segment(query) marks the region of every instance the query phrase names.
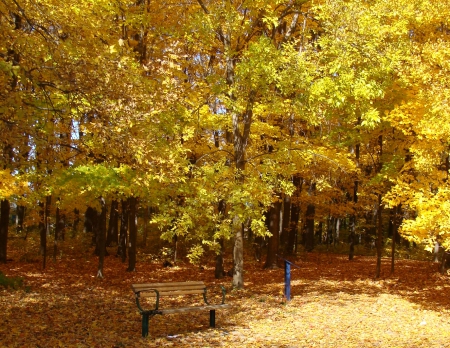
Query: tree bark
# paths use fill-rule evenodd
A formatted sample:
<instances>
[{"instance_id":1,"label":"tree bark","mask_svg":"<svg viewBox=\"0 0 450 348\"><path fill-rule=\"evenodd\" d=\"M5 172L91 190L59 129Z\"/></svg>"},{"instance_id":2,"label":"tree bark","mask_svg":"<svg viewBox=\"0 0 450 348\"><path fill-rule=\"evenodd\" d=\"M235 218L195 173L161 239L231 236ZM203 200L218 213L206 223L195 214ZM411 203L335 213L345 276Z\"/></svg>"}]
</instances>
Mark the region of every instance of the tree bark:
<instances>
[{"instance_id":1,"label":"tree bark","mask_svg":"<svg viewBox=\"0 0 450 348\"><path fill-rule=\"evenodd\" d=\"M239 218L234 218L233 224L235 239L234 241L233 256L234 269L233 274L233 288L240 289L244 287L243 268L243 225Z\"/></svg>"},{"instance_id":2,"label":"tree bark","mask_svg":"<svg viewBox=\"0 0 450 348\"><path fill-rule=\"evenodd\" d=\"M5 199L1 200L0 207L0 263L7 263L7 245L8 237L9 221L10 205L9 200Z\"/></svg>"}]
</instances>

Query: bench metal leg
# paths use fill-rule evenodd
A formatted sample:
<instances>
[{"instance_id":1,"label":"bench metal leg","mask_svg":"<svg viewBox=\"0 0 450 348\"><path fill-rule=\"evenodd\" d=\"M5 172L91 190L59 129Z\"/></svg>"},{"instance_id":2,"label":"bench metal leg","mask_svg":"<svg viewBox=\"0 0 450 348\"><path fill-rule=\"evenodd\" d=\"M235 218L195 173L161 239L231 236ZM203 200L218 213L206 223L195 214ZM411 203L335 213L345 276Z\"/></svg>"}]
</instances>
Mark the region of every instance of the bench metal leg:
<instances>
[{"instance_id":1,"label":"bench metal leg","mask_svg":"<svg viewBox=\"0 0 450 348\"><path fill-rule=\"evenodd\" d=\"M142 337L146 337L148 336L149 326L149 313L143 313L142 316Z\"/></svg>"},{"instance_id":2,"label":"bench metal leg","mask_svg":"<svg viewBox=\"0 0 450 348\"><path fill-rule=\"evenodd\" d=\"M215 326L215 310L210 310L210 327L214 328Z\"/></svg>"}]
</instances>

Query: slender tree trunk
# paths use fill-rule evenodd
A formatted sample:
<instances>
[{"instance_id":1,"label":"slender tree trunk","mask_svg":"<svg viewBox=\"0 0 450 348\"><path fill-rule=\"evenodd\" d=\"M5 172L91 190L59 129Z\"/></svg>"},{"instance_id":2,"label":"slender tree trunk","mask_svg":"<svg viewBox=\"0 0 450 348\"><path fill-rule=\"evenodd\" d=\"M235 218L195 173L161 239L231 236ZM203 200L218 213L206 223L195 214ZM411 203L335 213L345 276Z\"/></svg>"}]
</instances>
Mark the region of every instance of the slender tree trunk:
<instances>
[{"instance_id":1,"label":"slender tree trunk","mask_svg":"<svg viewBox=\"0 0 450 348\"><path fill-rule=\"evenodd\" d=\"M224 271L224 260L223 256L224 246L224 239L220 237L218 241L219 245L219 252L216 256L215 271L215 279L219 279L223 278L225 272Z\"/></svg>"},{"instance_id":2,"label":"slender tree trunk","mask_svg":"<svg viewBox=\"0 0 450 348\"><path fill-rule=\"evenodd\" d=\"M121 257L121 259L123 263L125 262L127 253L126 252L127 239L128 227L128 205L126 200L122 200L121 203L122 208L121 217L121 221L119 239L118 249L117 256Z\"/></svg>"},{"instance_id":3,"label":"slender tree trunk","mask_svg":"<svg viewBox=\"0 0 450 348\"><path fill-rule=\"evenodd\" d=\"M57 243L59 235L59 226L60 214L60 210L58 206L57 206L56 210L55 219L56 221L54 234L53 249L53 262L56 262L57 254Z\"/></svg>"},{"instance_id":4,"label":"slender tree trunk","mask_svg":"<svg viewBox=\"0 0 450 348\"><path fill-rule=\"evenodd\" d=\"M377 255L376 274L375 278L379 279L381 272L381 261L383 242L382 218L382 198L381 193L378 194L377 215L377 238L376 243Z\"/></svg>"},{"instance_id":5,"label":"slender tree trunk","mask_svg":"<svg viewBox=\"0 0 450 348\"><path fill-rule=\"evenodd\" d=\"M146 247L147 245L148 232L150 215L150 208L148 207L144 207L143 210L143 239L142 243L143 247Z\"/></svg>"},{"instance_id":6,"label":"slender tree trunk","mask_svg":"<svg viewBox=\"0 0 450 348\"><path fill-rule=\"evenodd\" d=\"M378 220L377 229L377 244L376 242L377 250L377 257L376 278L379 279L381 272L381 260L383 245L383 241L382 218L382 194L378 192L378 197L377 222ZM382 165L382 160L381 160L383 152L383 146L382 148L383 142L382 135L378 136L379 154L380 159L378 165L377 171L381 173Z\"/></svg>"},{"instance_id":7,"label":"slender tree trunk","mask_svg":"<svg viewBox=\"0 0 450 348\"><path fill-rule=\"evenodd\" d=\"M311 203L307 205L306 216L306 226L305 243L305 247L306 251L311 252L314 248L314 229L315 209L315 205ZM308 195L310 196L314 195L316 188L316 184L312 182L308 191Z\"/></svg>"},{"instance_id":8,"label":"slender tree trunk","mask_svg":"<svg viewBox=\"0 0 450 348\"><path fill-rule=\"evenodd\" d=\"M272 235L269 239L268 244L267 256L266 261L264 268L269 269L273 269L278 268L277 263L277 257L279 246L279 236L280 220L281 202L278 200L272 204L269 211L269 230Z\"/></svg>"},{"instance_id":9,"label":"slender tree trunk","mask_svg":"<svg viewBox=\"0 0 450 348\"><path fill-rule=\"evenodd\" d=\"M395 253L396 249L397 229L397 216L398 206L395 206L395 207L391 209L392 214L391 214L392 234L391 239L392 237L391 261L391 274L393 274L395 270Z\"/></svg>"},{"instance_id":10,"label":"slender tree trunk","mask_svg":"<svg viewBox=\"0 0 450 348\"><path fill-rule=\"evenodd\" d=\"M130 272L134 272L136 267L136 258L137 236L137 213L136 215L137 198L135 197L128 198L129 216L129 238L128 249L129 263L127 271Z\"/></svg>"},{"instance_id":11,"label":"slender tree trunk","mask_svg":"<svg viewBox=\"0 0 450 348\"><path fill-rule=\"evenodd\" d=\"M280 231L280 244L281 248L280 248L283 252L287 250L288 248L287 246L289 238L291 218L291 208L292 206L291 201L291 197L288 195L284 194L283 203L282 215L282 219L281 223L282 227Z\"/></svg>"},{"instance_id":12,"label":"slender tree trunk","mask_svg":"<svg viewBox=\"0 0 450 348\"><path fill-rule=\"evenodd\" d=\"M219 279L223 278L225 272L224 271L224 261L223 257L224 245L224 238L222 237L218 239L219 247L219 252L216 256L215 271L215 279ZM218 212L222 219L225 216L226 204L225 200L220 200L218 206Z\"/></svg>"},{"instance_id":13,"label":"slender tree trunk","mask_svg":"<svg viewBox=\"0 0 450 348\"><path fill-rule=\"evenodd\" d=\"M323 242L323 223L324 222L320 221L318 227L318 236L319 244L322 244Z\"/></svg>"},{"instance_id":14,"label":"slender tree trunk","mask_svg":"<svg viewBox=\"0 0 450 348\"><path fill-rule=\"evenodd\" d=\"M25 215L25 207L20 205L18 206L17 207L17 225L16 230L18 234L21 234L23 232L23 228Z\"/></svg>"},{"instance_id":15,"label":"slender tree trunk","mask_svg":"<svg viewBox=\"0 0 450 348\"><path fill-rule=\"evenodd\" d=\"M73 238L76 234L78 229L78 227L80 220L80 213L78 209L74 209L74 220L72 230L72 236Z\"/></svg>"},{"instance_id":16,"label":"slender tree trunk","mask_svg":"<svg viewBox=\"0 0 450 348\"><path fill-rule=\"evenodd\" d=\"M107 234L106 245L108 246L112 246L112 244L118 245L118 201L116 200L112 200L108 227Z\"/></svg>"},{"instance_id":17,"label":"slender tree trunk","mask_svg":"<svg viewBox=\"0 0 450 348\"><path fill-rule=\"evenodd\" d=\"M298 233L298 225L301 211L300 200L300 196L302 188L303 180L300 176L296 175L293 178L293 182L295 189L293 196L295 200L292 204L291 208L291 212L290 227L287 245L286 254L291 256L296 250L296 244Z\"/></svg>"},{"instance_id":18,"label":"slender tree trunk","mask_svg":"<svg viewBox=\"0 0 450 348\"><path fill-rule=\"evenodd\" d=\"M103 197L100 197L101 212L98 221L99 221L97 235L98 233L99 261L97 275L98 278L103 278L104 276L103 268L106 249L106 218L107 212L106 203Z\"/></svg>"},{"instance_id":19,"label":"slender tree trunk","mask_svg":"<svg viewBox=\"0 0 450 348\"><path fill-rule=\"evenodd\" d=\"M9 221L10 205L9 200L5 199L1 200L0 207L0 263L7 263L7 245L8 237Z\"/></svg>"},{"instance_id":20,"label":"slender tree trunk","mask_svg":"<svg viewBox=\"0 0 450 348\"><path fill-rule=\"evenodd\" d=\"M46 265L47 242L47 240L45 218L45 203L43 202L39 202L39 222L40 244L40 253L43 257L43 269L45 269Z\"/></svg>"},{"instance_id":21,"label":"slender tree trunk","mask_svg":"<svg viewBox=\"0 0 450 348\"><path fill-rule=\"evenodd\" d=\"M349 252L349 260L353 260L354 254L354 248L356 241L356 205L358 201L358 182L356 179L354 182L353 196L354 210L350 218L350 224L349 247L350 245ZM356 144L355 147L355 159L357 167L359 167L360 151L360 144ZM361 120L359 117L358 120L358 126L361 122Z\"/></svg>"}]
</instances>

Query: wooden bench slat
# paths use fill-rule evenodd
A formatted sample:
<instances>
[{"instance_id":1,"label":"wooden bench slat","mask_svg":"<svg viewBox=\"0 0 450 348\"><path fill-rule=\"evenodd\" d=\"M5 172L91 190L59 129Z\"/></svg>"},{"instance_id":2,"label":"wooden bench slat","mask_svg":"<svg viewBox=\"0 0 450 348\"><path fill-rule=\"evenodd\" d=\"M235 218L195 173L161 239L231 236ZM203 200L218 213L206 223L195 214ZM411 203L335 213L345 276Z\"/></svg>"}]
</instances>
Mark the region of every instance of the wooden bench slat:
<instances>
[{"instance_id":1,"label":"wooden bench slat","mask_svg":"<svg viewBox=\"0 0 450 348\"><path fill-rule=\"evenodd\" d=\"M173 289L169 290L160 290L158 289L160 296L174 296L181 295L198 294L202 294L204 293L204 289L200 290L177 290ZM156 297L156 293L153 291L146 291L144 292L140 292L139 296L142 297Z\"/></svg>"},{"instance_id":2,"label":"wooden bench slat","mask_svg":"<svg viewBox=\"0 0 450 348\"><path fill-rule=\"evenodd\" d=\"M197 286L201 286L205 287L205 286L204 282L200 281L195 281L197 282L178 282L158 283L151 283L137 284L133 284L131 285L133 289L142 288L153 287L151 288L168 287L182 287Z\"/></svg>"}]
</instances>

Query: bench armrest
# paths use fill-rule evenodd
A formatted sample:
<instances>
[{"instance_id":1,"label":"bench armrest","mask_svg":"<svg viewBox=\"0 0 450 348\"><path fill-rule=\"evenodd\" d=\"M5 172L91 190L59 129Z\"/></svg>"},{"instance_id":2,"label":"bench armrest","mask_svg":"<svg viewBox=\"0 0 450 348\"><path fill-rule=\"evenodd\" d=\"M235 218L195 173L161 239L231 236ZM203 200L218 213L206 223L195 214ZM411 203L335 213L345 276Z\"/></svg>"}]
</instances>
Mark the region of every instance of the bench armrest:
<instances>
[{"instance_id":1,"label":"bench armrest","mask_svg":"<svg viewBox=\"0 0 450 348\"><path fill-rule=\"evenodd\" d=\"M148 312L148 311L143 309L141 306L139 299L140 299L140 293L152 291L156 293L156 301L154 311L158 310L159 306L159 299L160 295L158 291L159 290L153 289L144 289L146 290L142 290L135 292L136 303L138 308L141 313Z\"/></svg>"},{"instance_id":2,"label":"bench armrest","mask_svg":"<svg viewBox=\"0 0 450 348\"><path fill-rule=\"evenodd\" d=\"M225 303L225 299L226 291L225 287L221 285L217 285L220 286L222 293L222 300L221 304L223 304ZM206 289L205 287L205 292L203 294L204 299L205 303L209 305L210 304L207 299L207 289L213 287L207 287Z\"/></svg>"}]
</instances>

